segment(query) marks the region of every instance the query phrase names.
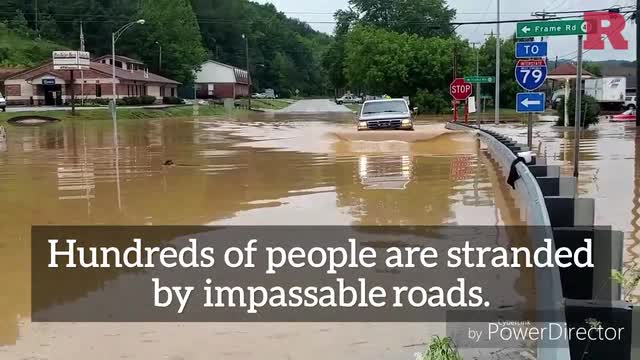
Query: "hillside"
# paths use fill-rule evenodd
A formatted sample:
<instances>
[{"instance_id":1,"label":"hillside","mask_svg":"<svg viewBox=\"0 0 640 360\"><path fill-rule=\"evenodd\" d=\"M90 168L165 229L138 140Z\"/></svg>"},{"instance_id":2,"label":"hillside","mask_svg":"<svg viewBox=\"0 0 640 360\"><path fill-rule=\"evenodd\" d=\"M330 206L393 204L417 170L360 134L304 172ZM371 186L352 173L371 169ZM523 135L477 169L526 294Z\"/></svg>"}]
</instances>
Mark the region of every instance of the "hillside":
<instances>
[{"instance_id":1,"label":"hillside","mask_svg":"<svg viewBox=\"0 0 640 360\"><path fill-rule=\"evenodd\" d=\"M51 58L53 51L67 48L46 40L34 38L25 34L20 34L14 31L9 30L7 25L0 23L0 67L15 67L19 68L33 66Z\"/></svg>"},{"instance_id":2,"label":"hillside","mask_svg":"<svg viewBox=\"0 0 640 360\"><path fill-rule=\"evenodd\" d=\"M70 48L79 48L80 21L83 25L86 49L96 56L111 53L111 32L132 21L145 18L145 25L136 25L125 33L116 44L118 54L140 59L150 66L150 70L187 84L191 79L193 71L206 59L211 59L246 68L245 34L248 38L251 70L255 91L271 87L282 96L288 96L297 89L304 95L325 94L330 85L321 63L322 55L333 40L330 36L311 29L308 24L287 17L271 4L264 5L244 0L118 0L99 2L79 0L39 0L38 29L32 3L19 0L7 0L0 7L0 21L7 23L9 28L19 32L39 33L41 37ZM43 54L37 48L31 49L26 44L28 56L17 56L11 61L17 65L30 65ZM159 43L162 47L162 67L159 63Z\"/></svg>"}]
</instances>

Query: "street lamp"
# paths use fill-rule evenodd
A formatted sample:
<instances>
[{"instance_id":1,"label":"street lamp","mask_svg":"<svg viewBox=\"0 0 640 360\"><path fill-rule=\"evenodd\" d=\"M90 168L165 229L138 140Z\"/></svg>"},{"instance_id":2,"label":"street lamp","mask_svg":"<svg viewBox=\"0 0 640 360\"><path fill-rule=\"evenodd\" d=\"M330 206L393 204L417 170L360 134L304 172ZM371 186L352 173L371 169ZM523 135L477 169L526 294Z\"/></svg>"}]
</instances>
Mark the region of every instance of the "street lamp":
<instances>
[{"instance_id":1,"label":"street lamp","mask_svg":"<svg viewBox=\"0 0 640 360\"><path fill-rule=\"evenodd\" d=\"M142 24L146 23L144 19L139 19L139 20L131 22L123 26L116 31L112 33L112 103L112 116L114 127L115 132L117 127L116 122L116 110L117 98L116 87L115 56L115 44L122 34L128 29L132 26L136 24Z\"/></svg>"},{"instance_id":2,"label":"street lamp","mask_svg":"<svg viewBox=\"0 0 640 360\"><path fill-rule=\"evenodd\" d=\"M251 92L250 77L249 62L250 64L249 57L249 51L248 38L249 37L242 33L242 37L245 41L246 66L247 77L248 103L249 111L251 108Z\"/></svg>"},{"instance_id":3,"label":"street lamp","mask_svg":"<svg viewBox=\"0 0 640 360\"><path fill-rule=\"evenodd\" d=\"M162 60L162 46L160 42L159 41L155 41L155 45L156 43L159 47L159 59L158 68L158 72L161 72Z\"/></svg>"},{"instance_id":4,"label":"street lamp","mask_svg":"<svg viewBox=\"0 0 640 360\"><path fill-rule=\"evenodd\" d=\"M113 143L115 154L115 163L116 177L117 193L118 207L120 210L122 206L121 201L121 194L119 170L119 154L117 130L116 112L117 96L116 90L115 59L115 43L127 29L136 24L145 24L145 19L141 19L127 24L116 31L112 33L112 105L113 135Z\"/></svg>"}]
</instances>

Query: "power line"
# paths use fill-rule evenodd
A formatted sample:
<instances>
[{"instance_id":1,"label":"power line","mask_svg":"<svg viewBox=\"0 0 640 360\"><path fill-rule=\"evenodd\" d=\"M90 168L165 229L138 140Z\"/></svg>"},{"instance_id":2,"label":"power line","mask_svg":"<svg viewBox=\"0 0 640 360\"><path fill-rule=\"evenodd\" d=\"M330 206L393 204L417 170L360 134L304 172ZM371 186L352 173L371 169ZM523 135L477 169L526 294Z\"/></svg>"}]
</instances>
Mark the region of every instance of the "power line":
<instances>
[{"instance_id":1,"label":"power line","mask_svg":"<svg viewBox=\"0 0 640 360\"><path fill-rule=\"evenodd\" d=\"M477 25L487 25L508 23L529 22L539 21L537 18L525 18L527 19L493 20L466 21L462 22L449 22L448 24L452 26ZM618 7L598 9L564 11L558 12L550 11L544 12L548 15L557 14L577 14L593 12L600 12L616 10L621 14L628 14L635 13L635 10L623 10L631 7ZM112 23L130 20L130 17L126 16L114 17L107 14L101 15L94 15L92 19L85 19L84 22L101 23ZM197 17L198 23L211 24L218 24L238 23L238 19L229 19L214 17ZM394 21L388 23L397 24L429 25L433 22L427 21ZM330 21L305 21L305 23L312 24L337 24L335 20ZM554 19L569 19L583 17L579 15L556 16ZM64 13L57 13L54 16L70 17L76 17L78 14ZM79 19L75 18L72 20L56 19L56 22L70 23L79 21ZM107 19L98 19L102 17Z\"/></svg>"},{"instance_id":2,"label":"power line","mask_svg":"<svg viewBox=\"0 0 640 360\"><path fill-rule=\"evenodd\" d=\"M505 24L512 23L535 22L540 20L536 18L528 18L524 19L518 19L502 20L498 21L494 20L489 20L457 22L449 22L448 25L453 26L478 25ZM232 19L220 19L214 18L210 19L202 18L197 20L198 23L207 24L234 24L238 23L238 20ZM434 28L440 28L441 26L432 25L432 21L393 21L386 24L403 24L424 25L433 27ZM117 19L112 18L103 20L95 19L90 19L82 20L86 23L113 23L122 21L126 18ZM336 21L304 21L308 24L336 24ZM563 19L570 19L581 18L581 16L575 15L568 15L566 16L560 16L553 18L558 20ZM80 21L79 19L67 20L56 19L56 22L69 23L75 23ZM620 14L628 14L635 13L635 11L628 10L630 11L620 11ZM249 21L246 23L250 24L253 23Z\"/></svg>"}]
</instances>

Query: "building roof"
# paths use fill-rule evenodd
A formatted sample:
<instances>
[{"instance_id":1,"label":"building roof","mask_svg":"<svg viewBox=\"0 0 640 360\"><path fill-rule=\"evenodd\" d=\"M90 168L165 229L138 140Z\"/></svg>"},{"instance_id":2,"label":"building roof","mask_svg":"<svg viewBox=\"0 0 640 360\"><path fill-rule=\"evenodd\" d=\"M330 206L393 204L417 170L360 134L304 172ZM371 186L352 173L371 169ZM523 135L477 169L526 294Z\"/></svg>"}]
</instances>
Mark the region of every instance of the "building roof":
<instances>
[{"instance_id":1,"label":"building roof","mask_svg":"<svg viewBox=\"0 0 640 360\"><path fill-rule=\"evenodd\" d=\"M136 81L151 82L166 83L175 84L179 84L179 82L164 77L159 75L148 72L148 77L145 77L145 72L142 70L125 70L121 68L116 67L116 77L128 80ZM109 65L100 63L92 62L91 65L91 69L94 69L112 76L112 65Z\"/></svg>"},{"instance_id":2,"label":"building roof","mask_svg":"<svg viewBox=\"0 0 640 360\"><path fill-rule=\"evenodd\" d=\"M205 71L206 65L210 64L222 67L228 70L225 72L233 75L233 81L240 84L249 84L251 81L250 75L247 70L243 69L216 61L212 60L208 60L201 65L201 69L196 75L196 82L200 83L219 82L232 82L229 78L227 81L198 81L198 80ZM217 75L222 75L221 73Z\"/></svg>"},{"instance_id":3,"label":"building roof","mask_svg":"<svg viewBox=\"0 0 640 360\"><path fill-rule=\"evenodd\" d=\"M135 64L144 65L142 61L128 57L119 55L116 55L115 57L117 61L118 61ZM92 61L97 62L104 59L111 59L113 55L104 55L99 57L92 60Z\"/></svg>"},{"instance_id":4,"label":"building roof","mask_svg":"<svg viewBox=\"0 0 640 360\"><path fill-rule=\"evenodd\" d=\"M566 78L572 79L576 77L577 73L577 68L575 65L568 63L564 63L559 65L548 74L548 78L553 79L568 79ZM596 77L592 74L584 69L583 68L582 73L583 78L591 78Z\"/></svg>"},{"instance_id":5,"label":"building roof","mask_svg":"<svg viewBox=\"0 0 640 360\"><path fill-rule=\"evenodd\" d=\"M12 76L25 70L25 68L2 67L1 67L0 68L0 81L2 81Z\"/></svg>"},{"instance_id":6,"label":"building roof","mask_svg":"<svg viewBox=\"0 0 640 360\"><path fill-rule=\"evenodd\" d=\"M35 68L30 68L18 73L14 74L7 78L7 80L16 79L24 79L26 80L35 78L44 74L49 74L66 80L70 80L70 76L69 71L58 70L54 70L52 61L48 62ZM149 72L146 78L144 70L126 70L116 67L116 77L125 80L156 83L175 84L179 84L179 82ZM105 64L94 62L90 62L90 71L94 71L105 76L105 78L112 78L112 66Z\"/></svg>"}]
</instances>

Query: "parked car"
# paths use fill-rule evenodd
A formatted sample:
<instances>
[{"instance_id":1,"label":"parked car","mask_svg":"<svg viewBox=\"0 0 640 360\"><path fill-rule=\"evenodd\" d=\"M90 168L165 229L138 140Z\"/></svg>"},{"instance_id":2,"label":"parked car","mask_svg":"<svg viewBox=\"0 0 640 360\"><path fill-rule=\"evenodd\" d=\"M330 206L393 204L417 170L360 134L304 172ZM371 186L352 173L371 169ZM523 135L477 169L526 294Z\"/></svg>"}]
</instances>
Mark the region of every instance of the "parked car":
<instances>
[{"instance_id":1,"label":"parked car","mask_svg":"<svg viewBox=\"0 0 640 360\"><path fill-rule=\"evenodd\" d=\"M0 107L4 113L6 110L6 98L0 92Z\"/></svg>"},{"instance_id":2,"label":"parked car","mask_svg":"<svg viewBox=\"0 0 640 360\"><path fill-rule=\"evenodd\" d=\"M608 118L610 122L635 122L636 116L636 110L634 109L630 109L620 114L609 116Z\"/></svg>"},{"instance_id":3,"label":"parked car","mask_svg":"<svg viewBox=\"0 0 640 360\"><path fill-rule=\"evenodd\" d=\"M254 93L256 94L252 94L252 98L259 99L265 99L266 97L267 96L263 93Z\"/></svg>"},{"instance_id":4,"label":"parked car","mask_svg":"<svg viewBox=\"0 0 640 360\"><path fill-rule=\"evenodd\" d=\"M272 89L265 89L265 92L262 94L264 95L266 99L276 99L277 97L274 90Z\"/></svg>"},{"instance_id":5,"label":"parked car","mask_svg":"<svg viewBox=\"0 0 640 360\"><path fill-rule=\"evenodd\" d=\"M625 109L630 110L635 110L637 107L636 100L636 96L626 96L625 98L624 107Z\"/></svg>"},{"instance_id":6,"label":"parked car","mask_svg":"<svg viewBox=\"0 0 640 360\"><path fill-rule=\"evenodd\" d=\"M336 104L340 105L347 104L359 104L363 102L362 98L356 96L350 95L345 95L340 98L336 99Z\"/></svg>"},{"instance_id":7,"label":"parked car","mask_svg":"<svg viewBox=\"0 0 640 360\"><path fill-rule=\"evenodd\" d=\"M388 99L384 100L376 100L366 101L363 105L359 115L357 127L358 131L365 130L390 129L407 130L413 130L414 126L412 114L409 108L407 101L403 99Z\"/></svg>"}]
</instances>

